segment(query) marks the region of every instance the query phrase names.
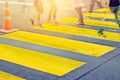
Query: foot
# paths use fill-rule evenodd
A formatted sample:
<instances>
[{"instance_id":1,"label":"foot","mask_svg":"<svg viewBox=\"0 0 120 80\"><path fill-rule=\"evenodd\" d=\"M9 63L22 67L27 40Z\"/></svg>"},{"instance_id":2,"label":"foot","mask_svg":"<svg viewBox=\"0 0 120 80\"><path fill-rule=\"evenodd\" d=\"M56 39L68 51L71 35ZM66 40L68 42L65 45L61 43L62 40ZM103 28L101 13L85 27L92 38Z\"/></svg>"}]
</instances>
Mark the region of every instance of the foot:
<instances>
[{"instance_id":1,"label":"foot","mask_svg":"<svg viewBox=\"0 0 120 80\"><path fill-rule=\"evenodd\" d=\"M32 24L33 26L34 24L34 20L30 18L30 20Z\"/></svg>"},{"instance_id":2,"label":"foot","mask_svg":"<svg viewBox=\"0 0 120 80\"><path fill-rule=\"evenodd\" d=\"M89 19L91 18L89 16L86 16L82 18Z\"/></svg>"},{"instance_id":3,"label":"foot","mask_svg":"<svg viewBox=\"0 0 120 80\"><path fill-rule=\"evenodd\" d=\"M39 27L43 28L42 24L39 24Z\"/></svg>"},{"instance_id":4,"label":"foot","mask_svg":"<svg viewBox=\"0 0 120 80\"><path fill-rule=\"evenodd\" d=\"M91 12L94 12L89 10L88 12L93 13Z\"/></svg>"},{"instance_id":5,"label":"foot","mask_svg":"<svg viewBox=\"0 0 120 80\"><path fill-rule=\"evenodd\" d=\"M84 23L82 22L78 22L78 25L84 25Z\"/></svg>"},{"instance_id":6,"label":"foot","mask_svg":"<svg viewBox=\"0 0 120 80\"><path fill-rule=\"evenodd\" d=\"M53 20L54 25L55 24L57 24L59 23L55 20Z\"/></svg>"}]
</instances>

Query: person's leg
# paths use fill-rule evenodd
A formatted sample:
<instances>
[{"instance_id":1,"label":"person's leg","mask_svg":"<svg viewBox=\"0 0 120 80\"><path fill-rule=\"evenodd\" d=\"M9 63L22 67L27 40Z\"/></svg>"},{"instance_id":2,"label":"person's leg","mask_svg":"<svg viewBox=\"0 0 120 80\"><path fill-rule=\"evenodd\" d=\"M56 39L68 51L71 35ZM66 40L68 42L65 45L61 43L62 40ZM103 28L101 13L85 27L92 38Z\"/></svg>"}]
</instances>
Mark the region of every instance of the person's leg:
<instances>
[{"instance_id":1,"label":"person's leg","mask_svg":"<svg viewBox=\"0 0 120 80\"><path fill-rule=\"evenodd\" d=\"M40 17L41 19L41 13L38 13L37 20L37 22L38 26L43 27L41 23Z\"/></svg>"},{"instance_id":2,"label":"person's leg","mask_svg":"<svg viewBox=\"0 0 120 80\"><path fill-rule=\"evenodd\" d=\"M120 24L118 18L118 11L119 7L110 7L111 12L114 14L115 18L116 21L119 27L120 27Z\"/></svg>"},{"instance_id":3,"label":"person's leg","mask_svg":"<svg viewBox=\"0 0 120 80\"><path fill-rule=\"evenodd\" d=\"M52 15L52 7L50 5L50 8L48 16L48 20L46 21L50 22Z\"/></svg>"},{"instance_id":4,"label":"person's leg","mask_svg":"<svg viewBox=\"0 0 120 80\"><path fill-rule=\"evenodd\" d=\"M30 18L30 20L32 24L33 26L34 24L34 19Z\"/></svg>"},{"instance_id":5,"label":"person's leg","mask_svg":"<svg viewBox=\"0 0 120 80\"><path fill-rule=\"evenodd\" d=\"M95 4L95 0L91 0L89 10L89 12L92 12Z\"/></svg>"},{"instance_id":6,"label":"person's leg","mask_svg":"<svg viewBox=\"0 0 120 80\"><path fill-rule=\"evenodd\" d=\"M97 4L99 8L103 8L102 3L101 5L101 0L96 2L98 3Z\"/></svg>"},{"instance_id":7,"label":"person's leg","mask_svg":"<svg viewBox=\"0 0 120 80\"><path fill-rule=\"evenodd\" d=\"M84 24L83 20L83 16L82 9L80 6L79 8L75 8L76 11L79 16L78 24L84 25L82 24Z\"/></svg>"},{"instance_id":8,"label":"person's leg","mask_svg":"<svg viewBox=\"0 0 120 80\"><path fill-rule=\"evenodd\" d=\"M53 20L56 20L56 16L57 10L57 6L54 6L53 15Z\"/></svg>"},{"instance_id":9,"label":"person's leg","mask_svg":"<svg viewBox=\"0 0 120 80\"><path fill-rule=\"evenodd\" d=\"M115 16L116 21L120 29L119 17L118 19L118 13L119 7L118 6L114 8L113 12Z\"/></svg>"},{"instance_id":10,"label":"person's leg","mask_svg":"<svg viewBox=\"0 0 120 80\"><path fill-rule=\"evenodd\" d=\"M37 14L33 17L30 18L30 20L32 24L32 25L36 25L36 22L38 22L39 13L39 9L35 6L35 8L37 12Z\"/></svg>"},{"instance_id":11,"label":"person's leg","mask_svg":"<svg viewBox=\"0 0 120 80\"><path fill-rule=\"evenodd\" d=\"M56 18L57 8L56 4L54 7L53 14L53 22L56 23L57 23Z\"/></svg>"},{"instance_id":12,"label":"person's leg","mask_svg":"<svg viewBox=\"0 0 120 80\"><path fill-rule=\"evenodd\" d=\"M40 20L40 18L42 11L40 9L36 8L37 14L34 18L30 18L30 22L31 20L32 25L36 25L36 24L41 27L42 27Z\"/></svg>"},{"instance_id":13,"label":"person's leg","mask_svg":"<svg viewBox=\"0 0 120 80\"><path fill-rule=\"evenodd\" d=\"M37 12L37 15L35 17L31 18L30 19L30 20L32 24L32 25L36 25L36 23L39 24L40 23L39 20L40 22L40 17L38 16L40 16Z\"/></svg>"}]
</instances>

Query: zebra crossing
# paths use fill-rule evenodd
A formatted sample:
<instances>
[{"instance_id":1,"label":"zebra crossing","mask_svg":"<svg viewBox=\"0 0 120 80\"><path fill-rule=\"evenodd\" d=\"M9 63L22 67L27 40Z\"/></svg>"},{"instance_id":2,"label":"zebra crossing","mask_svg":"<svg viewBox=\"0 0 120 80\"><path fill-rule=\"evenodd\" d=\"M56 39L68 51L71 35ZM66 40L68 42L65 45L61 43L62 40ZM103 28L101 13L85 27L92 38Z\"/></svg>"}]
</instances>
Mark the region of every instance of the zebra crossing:
<instances>
[{"instance_id":1,"label":"zebra crossing","mask_svg":"<svg viewBox=\"0 0 120 80\"><path fill-rule=\"evenodd\" d=\"M0 80L25 80L25 79L15 76L5 72L1 71L0 72Z\"/></svg>"},{"instance_id":2,"label":"zebra crossing","mask_svg":"<svg viewBox=\"0 0 120 80\"><path fill-rule=\"evenodd\" d=\"M17 31L12 33L6 34L1 34L0 37L0 65L4 65L0 67L0 79L6 80L19 80L19 76L21 80L71 80L75 80L79 78L81 76L93 70L98 67L102 64L106 62L113 57L119 54L119 50L120 50L118 46L112 46L104 44L99 44L97 43L78 40L74 40L69 38L65 38L57 36L42 34L37 33L33 32L24 31L20 30L22 31ZM120 40L120 35L118 32L114 32L104 31L104 35L106 35L106 37L102 37L104 36L98 34L98 30L97 29L87 28L83 26L84 27L79 27L67 25L49 23L45 23L44 25L43 23L44 28L41 28L37 26L33 26L32 29L36 30L40 30L54 32L60 34L76 36L84 36L90 38L91 40L98 39L102 41L106 40L107 41L118 42L119 44ZM117 23L113 22L89 19L85 19L85 24L87 25L100 27L104 28L105 27L119 30ZM95 17L96 18L100 18L104 17L104 15L99 13L84 13L85 16ZM73 18L69 17L70 18L65 18L60 20L60 22L66 22L71 23L73 24L77 22L77 18ZM111 13L107 18L114 19L114 17ZM7 77L10 75L11 78ZM15 45L13 44L18 43ZM112 43L107 43L110 44Z\"/></svg>"}]
</instances>

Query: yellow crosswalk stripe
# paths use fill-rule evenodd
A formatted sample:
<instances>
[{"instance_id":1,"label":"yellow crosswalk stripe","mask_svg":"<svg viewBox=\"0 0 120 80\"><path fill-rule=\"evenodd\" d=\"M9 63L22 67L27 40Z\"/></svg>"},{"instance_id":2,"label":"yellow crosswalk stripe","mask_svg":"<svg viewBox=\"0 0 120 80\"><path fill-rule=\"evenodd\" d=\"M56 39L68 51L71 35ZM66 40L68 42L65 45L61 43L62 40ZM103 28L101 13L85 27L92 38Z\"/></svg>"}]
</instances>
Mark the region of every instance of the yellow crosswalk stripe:
<instances>
[{"instance_id":1,"label":"yellow crosswalk stripe","mask_svg":"<svg viewBox=\"0 0 120 80\"><path fill-rule=\"evenodd\" d=\"M96 12L100 12L107 13L111 13L111 10L108 8L102 8L94 11ZM120 10L117 12L120 13Z\"/></svg>"},{"instance_id":2,"label":"yellow crosswalk stripe","mask_svg":"<svg viewBox=\"0 0 120 80\"><path fill-rule=\"evenodd\" d=\"M117 23L115 22L110 22L98 20L86 19L84 19L84 21L86 25L97 26L105 27L110 28L114 28L119 29L119 27ZM78 18L68 17L69 18L64 18L59 20L59 22L62 22L73 23L77 24Z\"/></svg>"},{"instance_id":3,"label":"yellow crosswalk stripe","mask_svg":"<svg viewBox=\"0 0 120 80\"><path fill-rule=\"evenodd\" d=\"M85 16L87 16L97 18L106 18L111 19L115 19L115 15L114 14L106 13L97 13L91 12L93 13L89 12L85 12L84 15ZM120 16L117 17L120 19Z\"/></svg>"},{"instance_id":4,"label":"yellow crosswalk stripe","mask_svg":"<svg viewBox=\"0 0 120 80\"><path fill-rule=\"evenodd\" d=\"M28 32L22 31L18 31L10 34L3 35L2 37L11 39L18 40L26 42L29 42L34 44L38 44L51 47L61 49L70 51L84 54L92 56L98 57L104 54L105 54L110 51L116 48L114 47L107 46L95 44L81 41L72 40L58 37L45 35Z\"/></svg>"},{"instance_id":5,"label":"yellow crosswalk stripe","mask_svg":"<svg viewBox=\"0 0 120 80\"><path fill-rule=\"evenodd\" d=\"M0 80L26 80L22 78L21 78L17 76L15 76L11 74L1 71L0 72Z\"/></svg>"},{"instance_id":6,"label":"yellow crosswalk stripe","mask_svg":"<svg viewBox=\"0 0 120 80\"><path fill-rule=\"evenodd\" d=\"M33 26L34 29L43 30L57 32L61 32L62 33L75 35L84 36L90 37L94 38L103 39L107 40L120 42L120 34L118 33L104 31L104 35L107 37L105 39L103 36L99 36L98 34L98 30L96 30L84 28L79 27L78 29L78 27L68 26L62 25L58 25L47 23L42 25L45 27L43 28L38 27L40 26Z\"/></svg>"},{"instance_id":7,"label":"yellow crosswalk stripe","mask_svg":"<svg viewBox=\"0 0 120 80\"><path fill-rule=\"evenodd\" d=\"M79 61L78 61L62 57L50 55L51 54L47 54L40 52L38 52L34 51L21 48L11 46L3 44L0 44L0 59L4 60L18 64L28 67L42 71L53 74L58 76L62 76L67 73L72 71L73 70L82 66L87 63ZM15 79L10 79L13 80Z\"/></svg>"}]
</instances>

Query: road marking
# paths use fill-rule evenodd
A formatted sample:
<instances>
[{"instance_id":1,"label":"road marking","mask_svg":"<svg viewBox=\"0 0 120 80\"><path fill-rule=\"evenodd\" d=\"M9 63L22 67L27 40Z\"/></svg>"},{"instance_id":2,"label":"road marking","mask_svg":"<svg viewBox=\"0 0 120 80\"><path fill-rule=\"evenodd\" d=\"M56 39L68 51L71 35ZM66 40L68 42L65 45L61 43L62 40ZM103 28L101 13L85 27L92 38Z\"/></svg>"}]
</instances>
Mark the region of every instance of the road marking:
<instances>
[{"instance_id":1,"label":"road marking","mask_svg":"<svg viewBox=\"0 0 120 80\"><path fill-rule=\"evenodd\" d=\"M86 25L95 26L99 26L103 27L112 28L119 29L119 27L117 23L115 22L102 21L98 20L84 19L84 21ZM64 18L59 20L59 22L64 22L77 24L78 20L78 18L68 17L69 18Z\"/></svg>"},{"instance_id":2,"label":"road marking","mask_svg":"<svg viewBox=\"0 0 120 80\"><path fill-rule=\"evenodd\" d=\"M98 34L98 30L96 30L84 28L78 27L80 28L76 27L63 25L58 25L47 23L42 25L45 27L43 28L38 27L40 26L33 26L34 29L43 30L57 32L68 34L76 35L81 36L85 36L95 38L107 40L113 41L120 42L120 34L118 33L104 31L104 35L107 37L105 38L101 35L100 37Z\"/></svg>"},{"instance_id":3,"label":"road marking","mask_svg":"<svg viewBox=\"0 0 120 80\"><path fill-rule=\"evenodd\" d=\"M22 78L21 78L17 76L15 76L11 74L1 71L0 72L0 80L26 80Z\"/></svg>"},{"instance_id":4,"label":"road marking","mask_svg":"<svg viewBox=\"0 0 120 80\"><path fill-rule=\"evenodd\" d=\"M81 53L87 55L98 57L100 57L100 56L105 54L109 52L110 51L115 49L115 47L106 46L102 45L95 44L81 41L72 40L64 38L57 37L53 36L51 36L40 34L28 32L22 31L18 31L16 32L15 32L8 34L2 36L2 37L11 39L18 40L26 42L30 42L30 43L42 45L50 47L59 49L66 50L74 52Z\"/></svg>"},{"instance_id":5,"label":"road marking","mask_svg":"<svg viewBox=\"0 0 120 80\"><path fill-rule=\"evenodd\" d=\"M111 8L103 8L95 10L95 12L99 12L108 13L112 13L110 9ZM120 13L120 10L118 10L118 13Z\"/></svg>"},{"instance_id":6,"label":"road marking","mask_svg":"<svg viewBox=\"0 0 120 80\"><path fill-rule=\"evenodd\" d=\"M105 19L103 18L111 19L115 19L115 15L114 14L106 13L97 13L91 12L93 13L89 12L85 12L84 15L85 16L87 16L97 18L101 18ZM118 16L119 18L120 20L120 16Z\"/></svg>"},{"instance_id":7,"label":"road marking","mask_svg":"<svg viewBox=\"0 0 120 80\"><path fill-rule=\"evenodd\" d=\"M42 52L38 52L34 51L21 48L11 46L3 44L0 44L0 59L15 63L21 65L31 68L35 69L49 73L59 76L63 76L63 75L68 73L75 69L80 67L84 65L86 63L84 62L78 61L62 57L52 55L43 53Z\"/></svg>"}]
</instances>

